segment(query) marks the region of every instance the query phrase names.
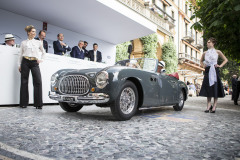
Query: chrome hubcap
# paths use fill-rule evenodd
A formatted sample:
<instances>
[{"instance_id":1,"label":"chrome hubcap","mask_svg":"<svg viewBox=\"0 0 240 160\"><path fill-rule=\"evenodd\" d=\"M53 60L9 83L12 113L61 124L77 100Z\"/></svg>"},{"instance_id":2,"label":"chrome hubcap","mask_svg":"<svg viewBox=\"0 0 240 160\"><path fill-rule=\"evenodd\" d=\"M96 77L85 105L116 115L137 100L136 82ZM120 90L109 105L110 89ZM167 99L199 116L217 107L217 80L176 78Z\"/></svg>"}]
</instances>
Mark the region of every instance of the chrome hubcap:
<instances>
[{"instance_id":1,"label":"chrome hubcap","mask_svg":"<svg viewBox=\"0 0 240 160\"><path fill-rule=\"evenodd\" d=\"M133 111L135 104L135 94L132 88L128 87L124 89L123 90L120 96L120 110L123 112L121 113L127 114L131 113Z\"/></svg>"},{"instance_id":2,"label":"chrome hubcap","mask_svg":"<svg viewBox=\"0 0 240 160\"><path fill-rule=\"evenodd\" d=\"M179 96L179 106L182 106L184 102L183 96L183 92L181 92Z\"/></svg>"}]
</instances>

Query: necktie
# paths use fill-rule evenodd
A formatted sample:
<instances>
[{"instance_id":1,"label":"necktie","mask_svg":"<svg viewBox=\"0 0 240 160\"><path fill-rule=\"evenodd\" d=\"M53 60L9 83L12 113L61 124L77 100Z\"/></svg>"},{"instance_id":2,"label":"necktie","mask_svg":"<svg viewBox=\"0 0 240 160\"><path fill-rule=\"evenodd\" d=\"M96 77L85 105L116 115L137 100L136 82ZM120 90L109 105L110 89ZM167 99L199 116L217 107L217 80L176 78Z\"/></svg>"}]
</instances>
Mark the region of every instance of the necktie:
<instances>
[{"instance_id":1,"label":"necktie","mask_svg":"<svg viewBox=\"0 0 240 160\"><path fill-rule=\"evenodd\" d=\"M64 55L64 52L62 52L62 55ZM63 46L62 47L63 49Z\"/></svg>"},{"instance_id":2,"label":"necktie","mask_svg":"<svg viewBox=\"0 0 240 160\"><path fill-rule=\"evenodd\" d=\"M62 52L62 56L63 55L66 53ZM63 46L61 44L60 42L60 44L62 47L63 49Z\"/></svg>"},{"instance_id":3,"label":"necktie","mask_svg":"<svg viewBox=\"0 0 240 160\"><path fill-rule=\"evenodd\" d=\"M84 59L82 58L84 58L83 54L83 50L80 50L80 58Z\"/></svg>"}]
</instances>

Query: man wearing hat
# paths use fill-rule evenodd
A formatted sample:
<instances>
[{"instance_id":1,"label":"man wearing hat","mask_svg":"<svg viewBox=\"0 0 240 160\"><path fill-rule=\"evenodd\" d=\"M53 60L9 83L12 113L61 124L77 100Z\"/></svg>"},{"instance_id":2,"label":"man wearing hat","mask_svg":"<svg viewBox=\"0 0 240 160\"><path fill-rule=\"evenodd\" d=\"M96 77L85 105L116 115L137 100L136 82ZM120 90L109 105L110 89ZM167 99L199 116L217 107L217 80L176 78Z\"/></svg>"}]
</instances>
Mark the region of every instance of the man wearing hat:
<instances>
[{"instance_id":1,"label":"man wearing hat","mask_svg":"<svg viewBox=\"0 0 240 160\"><path fill-rule=\"evenodd\" d=\"M161 74L165 74L165 72L166 72L164 68L165 66L165 62L163 61L159 61L158 64L157 72Z\"/></svg>"},{"instance_id":2,"label":"man wearing hat","mask_svg":"<svg viewBox=\"0 0 240 160\"><path fill-rule=\"evenodd\" d=\"M11 34L6 34L5 37L5 43L1 44L4 45L13 47L15 44L15 37Z\"/></svg>"}]
</instances>

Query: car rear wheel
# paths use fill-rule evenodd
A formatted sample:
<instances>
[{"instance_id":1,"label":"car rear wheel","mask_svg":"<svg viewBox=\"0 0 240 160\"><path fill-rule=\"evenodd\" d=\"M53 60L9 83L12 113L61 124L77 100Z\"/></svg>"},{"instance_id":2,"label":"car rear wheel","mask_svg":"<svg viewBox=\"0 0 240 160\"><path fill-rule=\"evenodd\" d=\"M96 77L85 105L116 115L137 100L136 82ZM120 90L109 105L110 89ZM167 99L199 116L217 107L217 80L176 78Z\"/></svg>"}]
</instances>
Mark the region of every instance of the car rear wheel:
<instances>
[{"instance_id":1,"label":"car rear wheel","mask_svg":"<svg viewBox=\"0 0 240 160\"><path fill-rule=\"evenodd\" d=\"M83 106L83 105L73 103L59 102L60 105L63 110L67 112L76 112L80 110Z\"/></svg>"},{"instance_id":2,"label":"car rear wheel","mask_svg":"<svg viewBox=\"0 0 240 160\"><path fill-rule=\"evenodd\" d=\"M184 105L184 101L185 97L184 92L182 89L179 95L179 99L178 103L174 106L173 107L175 111L181 111L182 110Z\"/></svg>"},{"instance_id":3,"label":"car rear wheel","mask_svg":"<svg viewBox=\"0 0 240 160\"><path fill-rule=\"evenodd\" d=\"M111 106L111 111L114 116L119 120L128 120L132 118L136 112L137 109L138 95L137 89L135 85L130 81L126 81L122 87L120 93L117 98L113 103Z\"/></svg>"}]
</instances>

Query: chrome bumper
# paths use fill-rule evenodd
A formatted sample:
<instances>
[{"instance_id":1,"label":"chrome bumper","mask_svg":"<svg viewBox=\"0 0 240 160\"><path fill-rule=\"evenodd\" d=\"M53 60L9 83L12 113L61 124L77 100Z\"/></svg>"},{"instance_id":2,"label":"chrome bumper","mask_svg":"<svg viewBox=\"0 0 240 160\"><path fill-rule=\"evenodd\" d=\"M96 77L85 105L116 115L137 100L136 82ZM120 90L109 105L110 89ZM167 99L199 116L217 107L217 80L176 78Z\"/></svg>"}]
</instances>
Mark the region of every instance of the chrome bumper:
<instances>
[{"instance_id":1,"label":"chrome bumper","mask_svg":"<svg viewBox=\"0 0 240 160\"><path fill-rule=\"evenodd\" d=\"M51 94L49 91L49 98L60 102L76 103L81 104L94 104L107 103L109 100L109 95L102 93L89 93L89 94L85 96L71 95L63 95L57 94L54 92Z\"/></svg>"}]
</instances>

